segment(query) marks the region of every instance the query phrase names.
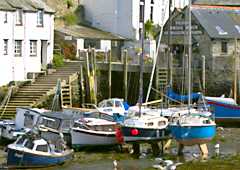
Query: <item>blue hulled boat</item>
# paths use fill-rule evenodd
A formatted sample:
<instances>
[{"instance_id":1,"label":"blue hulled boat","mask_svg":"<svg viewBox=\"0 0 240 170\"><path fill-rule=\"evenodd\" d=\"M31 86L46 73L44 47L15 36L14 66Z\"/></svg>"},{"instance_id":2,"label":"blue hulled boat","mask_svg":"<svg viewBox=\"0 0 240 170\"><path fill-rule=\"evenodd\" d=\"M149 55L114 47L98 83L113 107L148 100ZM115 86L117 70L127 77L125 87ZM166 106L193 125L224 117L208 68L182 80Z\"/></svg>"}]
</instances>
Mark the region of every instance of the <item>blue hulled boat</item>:
<instances>
[{"instance_id":1,"label":"blue hulled boat","mask_svg":"<svg viewBox=\"0 0 240 170\"><path fill-rule=\"evenodd\" d=\"M174 119L169 125L171 132L172 136L181 144L186 145L191 145L208 143L215 135L216 131L216 125L214 121L209 117L203 116L201 114L195 115L197 114L187 114L176 118L174 118Z\"/></svg>"},{"instance_id":2,"label":"blue hulled boat","mask_svg":"<svg viewBox=\"0 0 240 170\"><path fill-rule=\"evenodd\" d=\"M68 160L72 159L73 151L69 149L66 149L65 144L60 142L57 144L50 143L50 142L42 138L37 138L33 139L32 137L24 135L25 136L20 137L15 143L8 145L7 151L8 149L7 163L8 167L13 168L27 168L44 167L51 166L59 164L62 164Z\"/></svg>"},{"instance_id":3,"label":"blue hulled boat","mask_svg":"<svg viewBox=\"0 0 240 170\"><path fill-rule=\"evenodd\" d=\"M221 102L212 100L207 100L208 105L209 104L212 111L215 116L216 122L219 123L228 123L228 122L232 124L232 123L236 122L237 124L240 120L240 106L232 103Z\"/></svg>"}]
</instances>

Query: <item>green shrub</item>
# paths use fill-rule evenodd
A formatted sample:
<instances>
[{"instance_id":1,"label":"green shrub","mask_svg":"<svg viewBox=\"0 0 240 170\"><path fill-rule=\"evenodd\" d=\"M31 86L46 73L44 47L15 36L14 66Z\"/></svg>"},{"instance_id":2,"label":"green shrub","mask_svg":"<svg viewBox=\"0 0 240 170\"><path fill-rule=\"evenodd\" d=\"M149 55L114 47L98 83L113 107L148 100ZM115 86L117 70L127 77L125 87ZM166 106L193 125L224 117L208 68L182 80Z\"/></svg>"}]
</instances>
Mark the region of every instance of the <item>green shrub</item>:
<instances>
[{"instance_id":1,"label":"green shrub","mask_svg":"<svg viewBox=\"0 0 240 170\"><path fill-rule=\"evenodd\" d=\"M53 60L53 64L54 68L60 67L63 66L64 62L64 57L62 55L58 54L54 54Z\"/></svg>"},{"instance_id":2,"label":"green shrub","mask_svg":"<svg viewBox=\"0 0 240 170\"><path fill-rule=\"evenodd\" d=\"M73 13L68 13L64 15L63 18L64 21L66 25L73 25L77 24L78 20L76 15Z\"/></svg>"}]
</instances>

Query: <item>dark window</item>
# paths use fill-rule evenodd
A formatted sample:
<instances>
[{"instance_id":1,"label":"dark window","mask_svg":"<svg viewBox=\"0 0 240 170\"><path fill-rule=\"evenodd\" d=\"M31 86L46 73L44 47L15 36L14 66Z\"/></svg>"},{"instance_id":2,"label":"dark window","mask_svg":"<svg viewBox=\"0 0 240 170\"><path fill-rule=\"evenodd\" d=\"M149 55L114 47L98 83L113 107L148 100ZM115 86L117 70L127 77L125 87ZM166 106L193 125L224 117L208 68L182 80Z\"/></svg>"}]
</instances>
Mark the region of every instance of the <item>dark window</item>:
<instances>
[{"instance_id":1,"label":"dark window","mask_svg":"<svg viewBox=\"0 0 240 170\"><path fill-rule=\"evenodd\" d=\"M22 137L18 139L16 143L16 144L21 145L22 145L25 140L25 139L26 138Z\"/></svg>"},{"instance_id":2,"label":"dark window","mask_svg":"<svg viewBox=\"0 0 240 170\"><path fill-rule=\"evenodd\" d=\"M22 41L20 40L15 40L15 49L14 50L15 56L22 56Z\"/></svg>"},{"instance_id":3,"label":"dark window","mask_svg":"<svg viewBox=\"0 0 240 170\"><path fill-rule=\"evenodd\" d=\"M114 121L113 117L109 115L105 114L101 114L101 119L107 120L110 121Z\"/></svg>"},{"instance_id":4,"label":"dark window","mask_svg":"<svg viewBox=\"0 0 240 170\"><path fill-rule=\"evenodd\" d=\"M143 20L144 17L143 12L144 12L143 5L140 5L139 17L139 21L142 23L144 22L144 18Z\"/></svg>"},{"instance_id":5,"label":"dark window","mask_svg":"<svg viewBox=\"0 0 240 170\"><path fill-rule=\"evenodd\" d=\"M154 0L151 0L151 4L154 4Z\"/></svg>"},{"instance_id":6,"label":"dark window","mask_svg":"<svg viewBox=\"0 0 240 170\"><path fill-rule=\"evenodd\" d=\"M223 53L227 53L228 51L228 43L224 41L222 41L221 44L221 52Z\"/></svg>"},{"instance_id":7,"label":"dark window","mask_svg":"<svg viewBox=\"0 0 240 170\"><path fill-rule=\"evenodd\" d=\"M84 49L88 49L90 47L91 48L100 49L100 40L86 39L84 41Z\"/></svg>"},{"instance_id":8,"label":"dark window","mask_svg":"<svg viewBox=\"0 0 240 170\"><path fill-rule=\"evenodd\" d=\"M5 12L4 17L4 23L7 23L8 21L8 14L9 13Z\"/></svg>"},{"instance_id":9,"label":"dark window","mask_svg":"<svg viewBox=\"0 0 240 170\"><path fill-rule=\"evenodd\" d=\"M48 152L48 146L46 145L38 145L36 149L36 151L47 152Z\"/></svg>"},{"instance_id":10,"label":"dark window","mask_svg":"<svg viewBox=\"0 0 240 170\"><path fill-rule=\"evenodd\" d=\"M24 115L25 119L24 117L24 126L30 128L32 127L34 119L34 116L30 114L29 114L28 110Z\"/></svg>"},{"instance_id":11,"label":"dark window","mask_svg":"<svg viewBox=\"0 0 240 170\"><path fill-rule=\"evenodd\" d=\"M153 6L151 6L150 16L150 20L153 20Z\"/></svg>"},{"instance_id":12,"label":"dark window","mask_svg":"<svg viewBox=\"0 0 240 170\"><path fill-rule=\"evenodd\" d=\"M34 145L34 143L30 140L28 140L25 145L25 147L29 149L33 149Z\"/></svg>"},{"instance_id":13,"label":"dark window","mask_svg":"<svg viewBox=\"0 0 240 170\"><path fill-rule=\"evenodd\" d=\"M4 39L4 53L2 54L7 55L8 53L8 39Z\"/></svg>"}]
</instances>

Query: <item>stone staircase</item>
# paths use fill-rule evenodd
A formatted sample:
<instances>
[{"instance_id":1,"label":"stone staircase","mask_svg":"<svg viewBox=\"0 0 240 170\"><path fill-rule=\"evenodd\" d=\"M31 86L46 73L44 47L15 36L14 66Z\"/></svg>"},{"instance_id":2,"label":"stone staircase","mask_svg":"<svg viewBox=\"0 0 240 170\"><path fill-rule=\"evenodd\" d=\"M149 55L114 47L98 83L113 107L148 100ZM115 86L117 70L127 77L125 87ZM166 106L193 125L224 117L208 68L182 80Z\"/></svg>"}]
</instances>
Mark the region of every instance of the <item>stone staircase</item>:
<instances>
[{"instance_id":1,"label":"stone staircase","mask_svg":"<svg viewBox=\"0 0 240 170\"><path fill-rule=\"evenodd\" d=\"M38 103L44 100L46 96L50 94L55 92L54 90L56 86L58 78L62 80L60 81L66 81L64 82L69 83L69 77L75 74L80 71L81 63L79 62L66 62L63 67L56 69L53 73L45 75L41 75L35 79L35 81L31 83L29 83L18 88L17 92L13 95L11 97L5 109L4 108L0 109L0 118L3 119L13 119L15 116L17 107L30 107L37 103ZM4 112L2 111L5 110Z\"/></svg>"}]
</instances>

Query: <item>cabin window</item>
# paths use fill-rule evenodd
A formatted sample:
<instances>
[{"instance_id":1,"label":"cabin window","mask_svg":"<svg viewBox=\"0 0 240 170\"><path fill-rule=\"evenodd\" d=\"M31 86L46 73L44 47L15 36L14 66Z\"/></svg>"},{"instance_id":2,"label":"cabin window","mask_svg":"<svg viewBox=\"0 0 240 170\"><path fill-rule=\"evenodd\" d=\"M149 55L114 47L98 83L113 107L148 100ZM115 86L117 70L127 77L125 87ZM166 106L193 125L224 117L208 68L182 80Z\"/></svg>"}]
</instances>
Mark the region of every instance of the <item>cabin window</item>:
<instances>
[{"instance_id":1,"label":"cabin window","mask_svg":"<svg viewBox=\"0 0 240 170\"><path fill-rule=\"evenodd\" d=\"M37 13L37 26L41 26L42 28L43 24L43 21L44 11L42 10L38 10Z\"/></svg>"},{"instance_id":2,"label":"cabin window","mask_svg":"<svg viewBox=\"0 0 240 170\"><path fill-rule=\"evenodd\" d=\"M154 4L154 0L151 0L151 4Z\"/></svg>"},{"instance_id":3,"label":"cabin window","mask_svg":"<svg viewBox=\"0 0 240 170\"><path fill-rule=\"evenodd\" d=\"M221 52L223 53L227 53L228 51L228 43L226 41L222 41L221 44Z\"/></svg>"},{"instance_id":4,"label":"cabin window","mask_svg":"<svg viewBox=\"0 0 240 170\"><path fill-rule=\"evenodd\" d=\"M34 116L29 114L28 110L24 115L25 116L24 121L24 126L30 128L32 127L34 119Z\"/></svg>"},{"instance_id":5,"label":"cabin window","mask_svg":"<svg viewBox=\"0 0 240 170\"><path fill-rule=\"evenodd\" d=\"M15 56L19 56L18 57L22 56L22 40L15 40L15 49L14 50Z\"/></svg>"},{"instance_id":6,"label":"cabin window","mask_svg":"<svg viewBox=\"0 0 240 170\"><path fill-rule=\"evenodd\" d=\"M158 124L158 126L162 126L166 124L165 121L159 121Z\"/></svg>"},{"instance_id":7,"label":"cabin window","mask_svg":"<svg viewBox=\"0 0 240 170\"><path fill-rule=\"evenodd\" d=\"M115 101L115 107L122 107L121 102L119 101Z\"/></svg>"},{"instance_id":8,"label":"cabin window","mask_svg":"<svg viewBox=\"0 0 240 170\"><path fill-rule=\"evenodd\" d=\"M43 117L42 120L41 124L42 124L46 127L54 129L58 129L60 124L60 120L56 119L46 118L48 117Z\"/></svg>"},{"instance_id":9,"label":"cabin window","mask_svg":"<svg viewBox=\"0 0 240 170\"><path fill-rule=\"evenodd\" d=\"M17 141L16 144L21 145L24 143L25 139L24 137L20 137Z\"/></svg>"},{"instance_id":10,"label":"cabin window","mask_svg":"<svg viewBox=\"0 0 240 170\"><path fill-rule=\"evenodd\" d=\"M101 119L107 120L110 121L114 121L113 117L109 115L105 114L101 114Z\"/></svg>"},{"instance_id":11,"label":"cabin window","mask_svg":"<svg viewBox=\"0 0 240 170\"><path fill-rule=\"evenodd\" d=\"M84 49L92 48L99 49L100 49L100 40L92 39L85 39L84 42Z\"/></svg>"},{"instance_id":12,"label":"cabin window","mask_svg":"<svg viewBox=\"0 0 240 170\"><path fill-rule=\"evenodd\" d=\"M8 13L6 11L4 14L4 23L7 23L8 21Z\"/></svg>"},{"instance_id":13,"label":"cabin window","mask_svg":"<svg viewBox=\"0 0 240 170\"><path fill-rule=\"evenodd\" d=\"M22 9L17 9L16 12L16 25L22 25L23 23L23 13Z\"/></svg>"},{"instance_id":14,"label":"cabin window","mask_svg":"<svg viewBox=\"0 0 240 170\"><path fill-rule=\"evenodd\" d=\"M155 124L153 122L149 122L148 124L147 122L147 126L153 126Z\"/></svg>"},{"instance_id":15,"label":"cabin window","mask_svg":"<svg viewBox=\"0 0 240 170\"><path fill-rule=\"evenodd\" d=\"M48 152L48 146L46 145L38 145L36 149L36 151L47 152Z\"/></svg>"},{"instance_id":16,"label":"cabin window","mask_svg":"<svg viewBox=\"0 0 240 170\"><path fill-rule=\"evenodd\" d=\"M71 126L71 120L65 120L64 122L63 120L62 129L65 130L69 130Z\"/></svg>"},{"instance_id":17,"label":"cabin window","mask_svg":"<svg viewBox=\"0 0 240 170\"><path fill-rule=\"evenodd\" d=\"M37 41L35 40L30 40L30 56L37 56Z\"/></svg>"},{"instance_id":18,"label":"cabin window","mask_svg":"<svg viewBox=\"0 0 240 170\"><path fill-rule=\"evenodd\" d=\"M28 140L25 145L25 147L29 149L33 149L34 145L34 143L30 140Z\"/></svg>"},{"instance_id":19,"label":"cabin window","mask_svg":"<svg viewBox=\"0 0 240 170\"><path fill-rule=\"evenodd\" d=\"M144 22L144 18L143 11L144 13L144 8L142 7L144 7L141 3L140 8L139 15L139 19L140 23L143 23Z\"/></svg>"},{"instance_id":20,"label":"cabin window","mask_svg":"<svg viewBox=\"0 0 240 170\"><path fill-rule=\"evenodd\" d=\"M8 54L8 39L4 39L4 47L3 45L4 49L2 50L4 50L3 54L6 55Z\"/></svg>"}]
</instances>

